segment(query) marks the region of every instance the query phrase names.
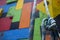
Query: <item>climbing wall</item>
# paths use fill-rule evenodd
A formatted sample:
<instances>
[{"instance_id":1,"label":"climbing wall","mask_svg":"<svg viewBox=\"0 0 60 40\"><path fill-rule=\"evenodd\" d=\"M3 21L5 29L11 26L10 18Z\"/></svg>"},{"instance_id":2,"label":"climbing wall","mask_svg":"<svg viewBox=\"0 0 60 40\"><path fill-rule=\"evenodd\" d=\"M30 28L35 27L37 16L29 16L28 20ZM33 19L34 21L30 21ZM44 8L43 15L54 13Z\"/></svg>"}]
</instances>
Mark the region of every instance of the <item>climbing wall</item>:
<instances>
[{"instance_id":1,"label":"climbing wall","mask_svg":"<svg viewBox=\"0 0 60 40\"><path fill-rule=\"evenodd\" d=\"M30 39L33 40L31 39L35 40L42 40L41 36L42 38L41 34L42 36L41 31L41 26L40 28L43 18L44 18L48 17L47 16L45 7L44 2L43 0L37 0L36 2L36 6L35 10L33 10L34 6L34 0L0 0L0 40L28 40ZM59 0L55 1L57 0L46 0L49 2L48 6L51 17L55 18L56 20L57 18L56 17L60 14L60 11L59 13L60 9L60 4L59 6L60 2ZM51 39L50 36L51 35L46 35L46 38L44 39L49 40ZM34 22L31 22L33 16L34 19ZM35 15L32 16L33 13ZM33 27L30 26L33 25ZM58 20L60 21L59 18ZM58 10L58 11L57 12L57 10ZM34 13L34 11L35 11L35 12ZM59 23L59 25L60 25L60 24ZM33 38L31 38L31 37L32 37Z\"/></svg>"},{"instance_id":2,"label":"climbing wall","mask_svg":"<svg viewBox=\"0 0 60 40\"><path fill-rule=\"evenodd\" d=\"M29 38L30 34L30 21L31 17L30 19L32 10L34 0L0 0L0 40L29 40L30 36Z\"/></svg>"}]
</instances>

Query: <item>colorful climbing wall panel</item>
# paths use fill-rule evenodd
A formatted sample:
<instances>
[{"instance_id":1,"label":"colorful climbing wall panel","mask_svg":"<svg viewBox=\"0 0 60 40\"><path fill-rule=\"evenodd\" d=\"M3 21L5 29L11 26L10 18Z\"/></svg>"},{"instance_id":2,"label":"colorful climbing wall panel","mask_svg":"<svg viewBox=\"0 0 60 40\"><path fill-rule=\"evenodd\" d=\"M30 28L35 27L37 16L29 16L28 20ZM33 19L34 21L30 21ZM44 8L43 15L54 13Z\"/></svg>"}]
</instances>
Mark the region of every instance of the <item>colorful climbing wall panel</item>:
<instances>
[{"instance_id":1,"label":"colorful climbing wall panel","mask_svg":"<svg viewBox=\"0 0 60 40\"><path fill-rule=\"evenodd\" d=\"M13 3L18 1L16 0L7 0L6 3L8 4Z\"/></svg>"},{"instance_id":2,"label":"colorful climbing wall panel","mask_svg":"<svg viewBox=\"0 0 60 40\"><path fill-rule=\"evenodd\" d=\"M24 0L18 0L17 4L16 9L21 9L23 6Z\"/></svg>"},{"instance_id":3,"label":"colorful climbing wall panel","mask_svg":"<svg viewBox=\"0 0 60 40\"><path fill-rule=\"evenodd\" d=\"M24 3L34 2L34 0L24 0Z\"/></svg>"},{"instance_id":4,"label":"colorful climbing wall panel","mask_svg":"<svg viewBox=\"0 0 60 40\"><path fill-rule=\"evenodd\" d=\"M43 34L41 33L41 27L40 26L41 26L42 21L44 18L47 18L46 9L45 9L45 5L43 0L0 0L0 40L30 40L31 39L31 40L42 40L42 36L41 35ZM60 14L60 5L59 4L60 4L60 0L47 0L48 1L48 8L49 8L49 10L51 17L55 18L56 21L59 27L60 26L59 24L60 24L59 19L60 18L60 15L59 14ZM46 40L50 40L51 38L50 38L50 35L47 35L45 37ZM34 3L36 3L36 6L35 5ZM58 17L58 20L57 17ZM35 1L37 1L35 2ZM36 9L34 10L34 9ZM36 3L37 2L37 3ZM35 6L35 7L34 6ZM35 8L36 7L36 8ZM58 16L59 16L59 17ZM57 20L56 19L57 19ZM60 29L59 29L60 30Z\"/></svg>"},{"instance_id":5,"label":"colorful climbing wall panel","mask_svg":"<svg viewBox=\"0 0 60 40\"><path fill-rule=\"evenodd\" d=\"M19 22L12 22L11 25L10 30L20 29L19 28Z\"/></svg>"},{"instance_id":6,"label":"colorful climbing wall panel","mask_svg":"<svg viewBox=\"0 0 60 40\"><path fill-rule=\"evenodd\" d=\"M3 36L1 36L0 37L3 37L2 40L16 40L24 38L27 38L25 39L29 38L29 28L23 28L25 29L20 29L7 31L3 32L0 32L1 35L3 34Z\"/></svg>"},{"instance_id":7,"label":"colorful climbing wall panel","mask_svg":"<svg viewBox=\"0 0 60 40\"><path fill-rule=\"evenodd\" d=\"M40 11L39 12L39 17L37 18L35 18L34 30L34 35L33 40L42 40L41 34L42 36L41 31L41 25L43 18L47 17L47 15ZM37 13L38 13L38 12L37 11Z\"/></svg>"},{"instance_id":8,"label":"colorful climbing wall panel","mask_svg":"<svg viewBox=\"0 0 60 40\"><path fill-rule=\"evenodd\" d=\"M2 6L6 4L6 0L0 0L0 6Z\"/></svg>"},{"instance_id":9,"label":"colorful climbing wall panel","mask_svg":"<svg viewBox=\"0 0 60 40\"><path fill-rule=\"evenodd\" d=\"M8 5L9 4L7 4L3 6L0 6L1 9L2 7L4 11L3 12L3 13L7 13L10 7L15 6L16 6L16 3L12 3Z\"/></svg>"},{"instance_id":10,"label":"colorful climbing wall panel","mask_svg":"<svg viewBox=\"0 0 60 40\"><path fill-rule=\"evenodd\" d=\"M5 18L0 18L0 33L2 31L9 30L10 29L11 21L12 23L12 18L10 17L3 17Z\"/></svg>"},{"instance_id":11,"label":"colorful climbing wall panel","mask_svg":"<svg viewBox=\"0 0 60 40\"><path fill-rule=\"evenodd\" d=\"M44 5L44 1L41 1L38 5L37 3L37 8L38 10L44 12L42 13L46 13L46 10ZM53 17L52 5L52 0L46 0L49 2L48 6L51 17Z\"/></svg>"},{"instance_id":12,"label":"colorful climbing wall panel","mask_svg":"<svg viewBox=\"0 0 60 40\"><path fill-rule=\"evenodd\" d=\"M22 12L20 23L19 28L28 28L30 25L30 19L32 7L32 2L28 3L25 3L23 7Z\"/></svg>"},{"instance_id":13,"label":"colorful climbing wall panel","mask_svg":"<svg viewBox=\"0 0 60 40\"><path fill-rule=\"evenodd\" d=\"M60 0L55 1L57 0L52 0L52 4L53 10L53 16L55 17L59 15L60 13Z\"/></svg>"},{"instance_id":14,"label":"colorful climbing wall panel","mask_svg":"<svg viewBox=\"0 0 60 40\"><path fill-rule=\"evenodd\" d=\"M17 7L14 6L12 7L10 7L8 13L7 14L7 18L9 16L13 16L13 18L12 22L19 22L20 21L21 13L22 9L16 10L15 8Z\"/></svg>"},{"instance_id":15,"label":"colorful climbing wall panel","mask_svg":"<svg viewBox=\"0 0 60 40\"><path fill-rule=\"evenodd\" d=\"M0 10L0 16L2 16L3 9L1 7Z\"/></svg>"},{"instance_id":16,"label":"colorful climbing wall panel","mask_svg":"<svg viewBox=\"0 0 60 40\"><path fill-rule=\"evenodd\" d=\"M60 7L59 3L60 5L60 0L55 1L57 0L47 0L48 2L48 6L51 17L55 18L56 16L60 14L59 10L60 12ZM37 9L43 12L43 13L47 13L46 12L44 4L44 1L41 1L41 2L37 4Z\"/></svg>"},{"instance_id":17,"label":"colorful climbing wall panel","mask_svg":"<svg viewBox=\"0 0 60 40\"><path fill-rule=\"evenodd\" d=\"M23 40L23 39L26 40L26 39L29 40L30 37L30 32L32 32L30 31L30 27L29 27L30 26L30 17L31 17L32 7L33 7L33 2L34 0L7 0L5 2L3 5L0 5L0 15L2 16L0 17L0 40L18 40L20 39ZM0 1L0 4L2 1ZM21 24L22 22L23 24ZM1 9L3 9L1 10ZM1 14L2 14L2 15ZM25 19L26 18L26 19Z\"/></svg>"}]
</instances>

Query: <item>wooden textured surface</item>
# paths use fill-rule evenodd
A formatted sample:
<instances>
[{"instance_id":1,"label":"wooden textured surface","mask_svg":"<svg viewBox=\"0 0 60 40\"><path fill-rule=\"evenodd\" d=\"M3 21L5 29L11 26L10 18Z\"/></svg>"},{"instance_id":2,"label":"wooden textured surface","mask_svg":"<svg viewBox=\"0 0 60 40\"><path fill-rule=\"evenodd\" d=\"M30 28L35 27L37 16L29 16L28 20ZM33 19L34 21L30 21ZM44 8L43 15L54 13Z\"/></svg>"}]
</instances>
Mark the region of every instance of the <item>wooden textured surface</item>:
<instances>
[{"instance_id":1,"label":"wooden textured surface","mask_svg":"<svg viewBox=\"0 0 60 40\"><path fill-rule=\"evenodd\" d=\"M1 7L0 9L0 16L2 16L2 13L3 9Z\"/></svg>"},{"instance_id":2,"label":"wooden textured surface","mask_svg":"<svg viewBox=\"0 0 60 40\"><path fill-rule=\"evenodd\" d=\"M23 6L24 0L18 0L16 8L16 10L21 9Z\"/></svg>"},{"instance_id":3,"label":"wooden textured surface","mask_svg":"<svg viewBox=\"0 0 60 40\"><path fill-rule=\"evenodd\" d=\"M59 15L60 13L60 0L52 0L53 12L53 16L55 17Z\"/></svg>"},{"instance_id":4,"label":"wooden textured surface","mask_svg":"<svg viewBox=\"0 0 60 40\"><path fill-rule=\"evenodd\" d=\"M20 21L19 28L28 28L30 24L30 19L32 7L32 3L31 2L29 3L25 3L22 10L21 20Z\"/></svg>"},{"instance_id":5,"label":"wooden textured surface","mask_svg":"<svg viewBox=\"0 0 60 40\"><path fill-rule=\"evenodd\" d=\"M22 9L17 10L16 11L15 6L11 7L10 6L8 13L7 12L7 17L12 16L13 16L12 22L19 22L20 21Z\"/></svg>"},{"instance_id":6,"label":"wooden textured surface","mask_svg":"<svg viewBox=\"0 0 60 40\"><path fill-rule=\"evenodd\" d=\"M33 40L42 40L41 37L41 29L40 28L43 18L46 18L48 16L42 12L39 12L39 18L36 18L35 20L34 29L34 33Z\"/></svg>"},{"instance_id":7,"label":"wooden textured surface","mask_svg":"<svg viewBox=\"0 0 60 40\"><path fill-rule=\"evenodd\" d=\"M6 4L6 0L0 0L0 6L2 6Z\"/></svg>"},{"instance_id":8,"label":"wooden textured surface","mask_svg":"<svg viewBox=\"0 0 60 40\"><path fill-rule=\"evenodd\" d=\"M6 17L4 18L0 18L0 31L5 31L10 29L10 26L12 21L11 17Z\"/></svg>"},{"instance_id":9,"label":"wooden textured surface","mask_svg":"<svg viewBox=\"0 0 60 40\"><path fill-rule=\"evenodd\" d=\"M37 8L40 12L41 11L46 14L46 10L44 5L44 1L41 1L38 5L37 3ZM46 0L50 3L49 4L48 6L51 17L53 17L53 13L52 6L52 0Z\"/></svg>"}]
</instances>

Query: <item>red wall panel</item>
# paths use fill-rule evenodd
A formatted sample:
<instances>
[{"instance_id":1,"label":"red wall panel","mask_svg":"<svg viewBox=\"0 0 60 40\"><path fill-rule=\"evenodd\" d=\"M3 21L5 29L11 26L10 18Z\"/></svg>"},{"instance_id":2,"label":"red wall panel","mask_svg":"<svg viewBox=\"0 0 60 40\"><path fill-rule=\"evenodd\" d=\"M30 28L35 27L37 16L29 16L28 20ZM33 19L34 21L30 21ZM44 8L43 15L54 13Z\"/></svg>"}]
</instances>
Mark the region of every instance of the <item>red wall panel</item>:
<instances>
[{"instance_id":1,"label":"red wall panel","mask_svg":"<svg viewBox=\"0 0 60 40\"><path fill-rule=\"evenodd\" d=\"M0 0L0 6L5 5L6 4L6 0Z\"/></svg>"},{"instance_id":2,"label":"red wall panel","mask_svg":"<svg viewBox=\"0 0 60 40\"><path fill-rule=\"evenodd\" d=\"M11 29L10 28L11 23L12 19L11 17L3 17L5 18L0 18L0 31L3 31Z\"/></svg>"}]
</instances>

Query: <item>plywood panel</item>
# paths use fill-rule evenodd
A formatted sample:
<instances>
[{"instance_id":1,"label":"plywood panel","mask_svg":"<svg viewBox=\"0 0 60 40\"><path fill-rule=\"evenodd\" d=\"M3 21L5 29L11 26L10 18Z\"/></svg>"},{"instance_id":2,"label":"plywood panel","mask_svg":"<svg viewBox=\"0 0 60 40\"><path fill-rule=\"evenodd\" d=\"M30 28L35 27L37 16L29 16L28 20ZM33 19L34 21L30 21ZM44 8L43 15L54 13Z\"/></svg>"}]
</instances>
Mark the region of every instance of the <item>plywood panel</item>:
<instances>
[{"instance_id":1,"label":"plywood panel","mask_svg":"<svg viewBox=\"0 0 60 40\"><path fill-rule=\"evenodd\" d=\"M11 30L3 32L3 37L2 35L3 40L16 40L24 38L29 38L29 32L30 34L29 29L30 28L23 28L25 29L21 29ZM0 31L0 33L1 33L1 32Z\"/></svg>"},{"instance_id":2,"label":"plywood panel","mask_svg":"<svg viewBox=\"0 0 60 40\"><path fill-rule=\"evenodd\" d=\"M29 27L30 23L30 19L32 7L32 3L31 2L29 3L24 4L22 11L22 13L20 23L19 28L25 28Z\"/></svg>"},{"instance_id":3,"label":"plywood panel","mask_svg":"<svg viewBox=\"0 0 60 40\"><path fill-rule=\"evenodd\" d=\"M14 6L10 8L7 14L7 18L9 16L13 16L12 22L19 22L20 21L21 13L22 9L17 10L16 11L15 6Z\"/></svg>"},{"instance_id":4,"label":"plywood panel","mask_svg":"<svg viewBox=\"0 0 60 40\"><path fill-rule=\"evenodd\" d=\"M18 0L16 8L16 10L21 9L23 5L24 1L25 0Z\"/></svg>"},{"instance_id":5,"label":"plywood panel","mask_svg":"<svg viewBox=\"0 0 60 40\"><path fill-rule=\"evenodd\" d=\"M6 3L9 3L17 1L18 0L7 0Z\"/></svg>"},{"instance_id":6,"label":"plywood panel","mask_svg":"<svg viewBox=\"0 0 60 40\"><path fill-rule=\"evenodd\" d=\"M14 30L19 28L19 22L15 22L11 23L11 25L10 30Z\"/></svg>"},{"instance_id":7,"label":"plywood panel","mask_svg":"<svg viewBox=\"0 0 60 40\"><path fill-rule=\"evenodd\" d=\"M41 1L41 2L37 4L37 8L40 12L41 11L46 14L46 10L44 5L44 1ZM53 15L52 4L52 0L46 0L50 3L49 4L48 6L51 17L55 17Z\"/></svg>"},{"instance_id":8,"label":"plywood panel","mask_svg":"<svg viewBox=\"0 0 60 40\"><path fill-rule=\"evenodd\" d=\"M34 0L24 0L24 3L34 2Z\"/></svg>"},{"instance_id":9,"label":"plywood panel","mask_svg":"<svg viewBox=\"0 0 60 40\"><path fill-rule=\"evenodd\" d=\"M53 12L53 16L55 17L59 15L60 13L60 0L52 0Z\"/></svg>"},{"instance_id":10,"label":"plywood panel","mask_svg":"<svg viewBox=\"0 0 60 40\"><path fill-rule=\"evenodd\" d=\"M0 9L0 17L2 14L3 9L1 7Z\"/></svg>"},{"instance_id":11,"label":"plywood panel","mask_svg":"<svg viewBox=\"0 0 60 40\"><path fill-rule=\"evenodd\" d=\"M1 9L2 7L4 11L3 12L3 13L7 13L10 7L15 6L16 6L16 3L12 3L12 4L7 5L9 4L7 4L3 6L0 6Z\"/></svg>"},{"instance_id":12,"label":"plywood panel","mask_svg":"<svg viewBox=\"0 0 60 40\"><path fill-rule=\"evenodd\" d=\"M11 21L12 23L12 18L10 17L6 17L4 18L0 18L0 31L5 31L10 29Z\"/></svg>"},{"instance_id":13,"label":"plywood panel","mask_svg":"<svg viewBox=\"0 0 60 40\"><path fill-rule=\"evenodd\" d=\"M6 4L6 0L0 0L0 6L2 6Z\"/></svg>"},{"instance_id":14,"label":"plywood panel","mask_svg":"<svg viewBox=\"0 0 60 40\"><path fill-rule=\"evenodd\" d=\"M43 18L47 17L47 15L40 11L39 14L39 18L36 18L35 20L34 29L34 33L33 40L42 40L41 35L41 26L40 28Z\"/></svg>"},{"instance_id":15,"label":"plywood panel","mask_svg":"<svg viewBox=\"0 0 60 40\"><path fill-rule=\"evenodd\" d=\"M56 16L60 14L60 0L46 0L50 3L49 4L48 6L51 17L55 18ZM43 12L44 13L46 13L46 10L44 5L44 1L41 1L41 2L37 4L37 9Z\"/></svg>"}]
</instances>

